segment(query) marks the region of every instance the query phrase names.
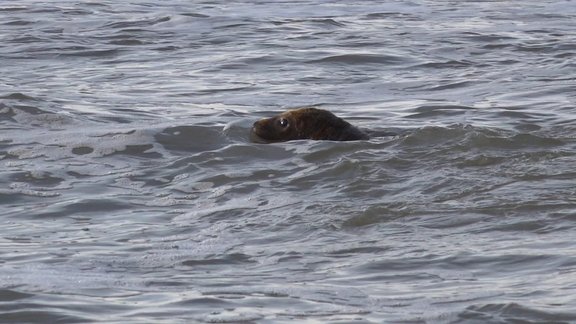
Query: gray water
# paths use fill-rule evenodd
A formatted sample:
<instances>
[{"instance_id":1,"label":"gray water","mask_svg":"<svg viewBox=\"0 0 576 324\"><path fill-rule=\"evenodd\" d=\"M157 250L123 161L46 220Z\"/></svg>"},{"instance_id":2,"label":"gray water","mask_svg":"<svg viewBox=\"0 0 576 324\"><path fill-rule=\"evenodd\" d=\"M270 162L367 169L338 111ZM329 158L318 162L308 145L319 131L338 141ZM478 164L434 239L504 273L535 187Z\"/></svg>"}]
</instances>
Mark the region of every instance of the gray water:
<instances>
[{"instance_id":1,"label":"gray water","mask_svg":"<svg viewBox=\"0 0 576 324\"><path fill-rule=\"evenodd\" d=\"M576 323L576 1L445 1L441 0L357 1L332 0L240 1L40 1L0 1L0 322L37 323L290 323ZM366 131L398 131L401 135L354 142L300 141L276 144L251 144L248 131L255 120L306 104L327 109Z\"/></svg>"}]
</instances>

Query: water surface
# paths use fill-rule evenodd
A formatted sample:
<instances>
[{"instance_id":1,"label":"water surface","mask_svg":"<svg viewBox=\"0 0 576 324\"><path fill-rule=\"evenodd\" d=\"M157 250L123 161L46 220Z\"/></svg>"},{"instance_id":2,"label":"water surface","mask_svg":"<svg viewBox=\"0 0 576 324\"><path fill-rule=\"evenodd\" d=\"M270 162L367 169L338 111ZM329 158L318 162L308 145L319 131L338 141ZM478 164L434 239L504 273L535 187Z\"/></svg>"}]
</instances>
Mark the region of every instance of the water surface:
<instances>
[{"instance_id":1,"label":"water surface","mask_svg":"<svg viewBox=\"0 0 576 324\"><path fill-rule=\"evenodd\" d=\"M576 247L573 238L576 227L576 128L575 107L576 5L570 1L276 1L84 1L26 1L0 3L0 224L0 322L234 323L567 323L576 321ZM353 142L303 141L275 144L250 143L249 130L254 120L305 104L327 109L362 128L375 132L398 131L403 135Z\"/></svg>"}]
</instances>

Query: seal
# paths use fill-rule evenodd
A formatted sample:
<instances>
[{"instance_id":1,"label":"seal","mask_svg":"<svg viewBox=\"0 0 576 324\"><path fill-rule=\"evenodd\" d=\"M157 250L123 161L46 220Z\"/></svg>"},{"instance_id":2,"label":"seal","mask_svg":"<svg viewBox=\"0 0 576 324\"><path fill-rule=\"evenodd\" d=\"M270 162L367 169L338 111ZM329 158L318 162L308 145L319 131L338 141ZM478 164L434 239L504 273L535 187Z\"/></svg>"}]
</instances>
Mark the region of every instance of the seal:
<instances>
[{"instance_id":1,"label":"seal","mask_svg":"<svg viewBox=\"0 0 576 324\"><path fill-rule=\"evenodd\" d=\"M310 107L291 110L289 110L279 115L269 118L262 119L254 123L251 132L253 140L257 142L279 142L304 139L317 140L346 141L365 140L370 139L368 135L344 120L336 116L332 113L326 110Z\"/></svg>"}]
</instances>

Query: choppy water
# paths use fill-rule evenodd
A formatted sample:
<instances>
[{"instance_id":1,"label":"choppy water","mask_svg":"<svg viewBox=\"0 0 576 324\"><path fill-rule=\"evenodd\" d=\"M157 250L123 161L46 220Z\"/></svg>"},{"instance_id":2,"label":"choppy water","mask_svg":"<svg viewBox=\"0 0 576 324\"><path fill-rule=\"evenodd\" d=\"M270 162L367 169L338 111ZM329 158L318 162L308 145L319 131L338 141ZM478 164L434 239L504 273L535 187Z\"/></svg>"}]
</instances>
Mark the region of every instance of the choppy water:
<instances>
[{"instance_id":1,"label":"choppy water","mask_svg":"<svg viewBox=\"0 0 576 324\"><path fill-rule=\"evenodd\" d=\"M538 1L308 1L41 1L24 0L0 2L0 322L74 323L79 322L132 323L225 322L284 323L567 323L576 321L576 63L576 2L560 0ZM327 108L365 130L398 130L404 135L345 143L300 141L271 145L250 143L248 133L253 121L302 104Z\"/></svg>"}]
</instances>

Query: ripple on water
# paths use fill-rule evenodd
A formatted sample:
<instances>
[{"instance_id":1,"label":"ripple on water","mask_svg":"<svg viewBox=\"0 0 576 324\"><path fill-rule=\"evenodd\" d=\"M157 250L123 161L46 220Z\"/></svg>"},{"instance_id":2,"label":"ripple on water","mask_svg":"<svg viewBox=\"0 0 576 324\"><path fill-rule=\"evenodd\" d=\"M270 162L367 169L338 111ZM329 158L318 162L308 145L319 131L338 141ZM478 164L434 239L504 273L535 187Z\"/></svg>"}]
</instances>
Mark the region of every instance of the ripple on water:
<instances>
[{"instance_id":1,"label":"ripple on water","mask_svg":"<svg viewBox=\"0 0 576 324\"><path fill-rule=\"evenodd\" d=\"M3 304L0 318L12 322L345 322L350 323L411 322L489 323L510 322L573 322L574 318L574 232L576 148L573 105L574 7L560 0L468 2L465 7L442 1L350 2L338 1L134 2L23 1L0 5L2 80L0 99L0 249L0 300ZM329 109L370 133L371 140L352 142L304 141L270 144L251 143L249 130L254 121L303 104Z\"/></svg>"}]
</instances>

